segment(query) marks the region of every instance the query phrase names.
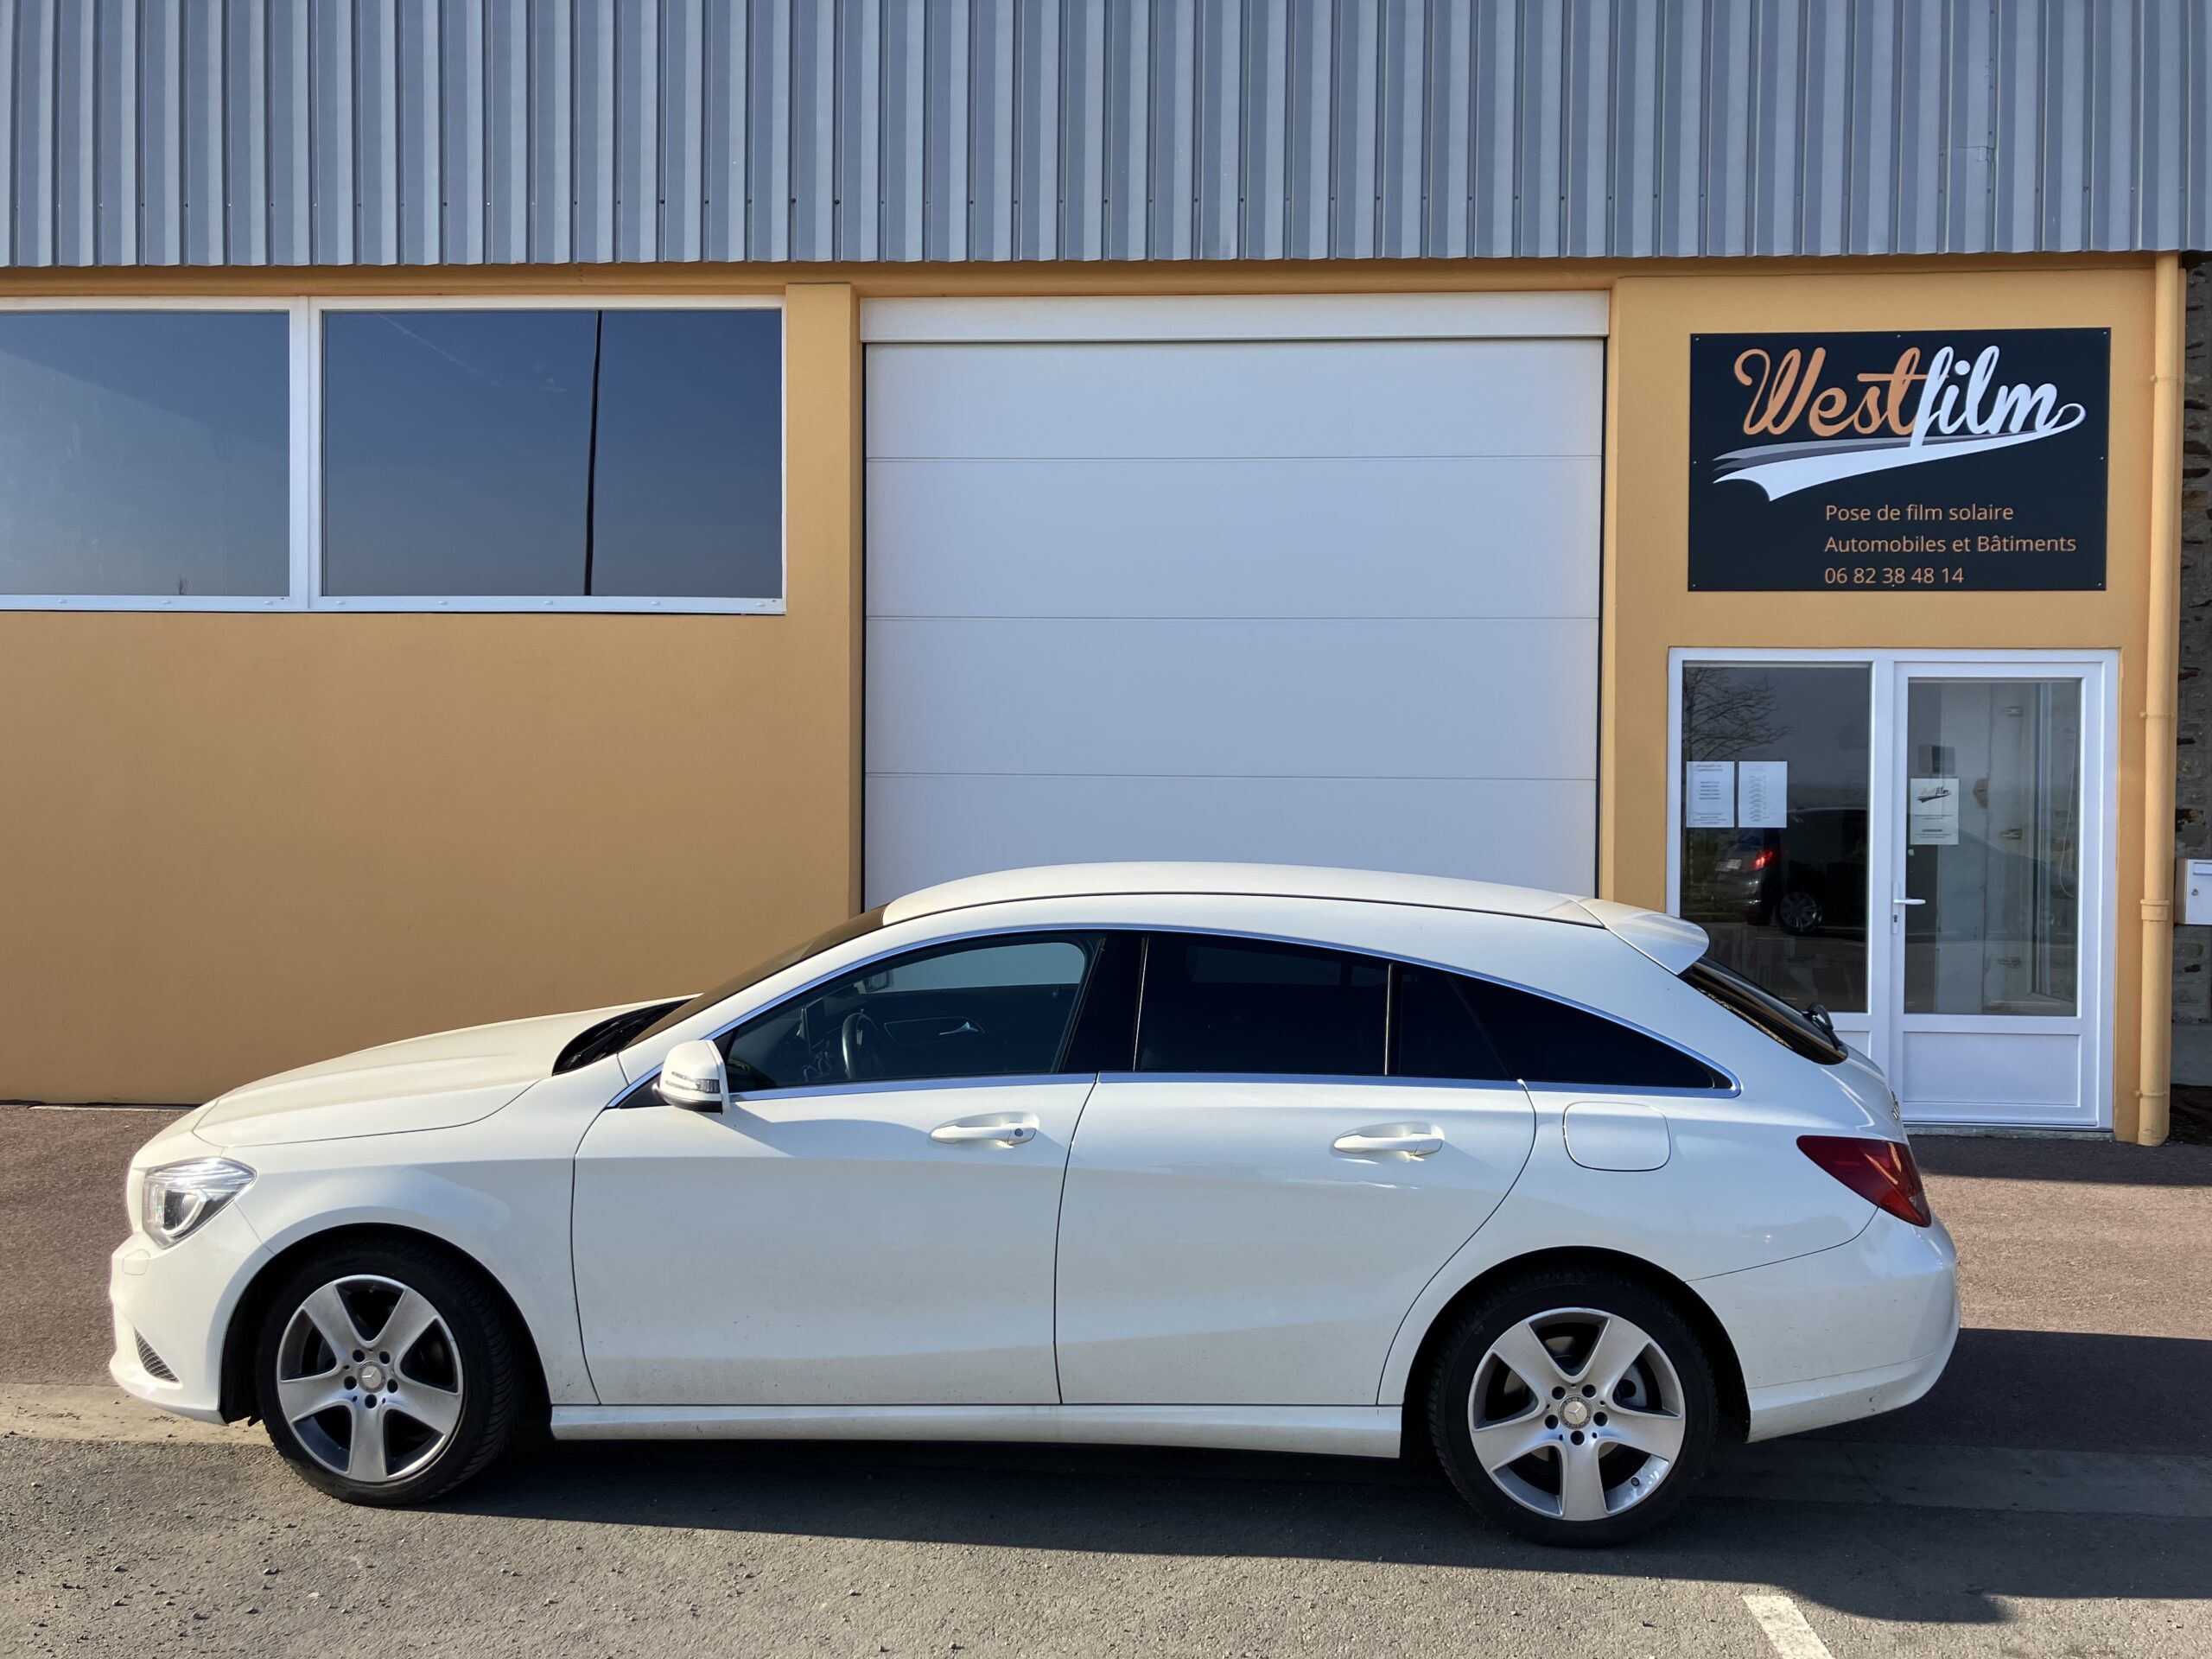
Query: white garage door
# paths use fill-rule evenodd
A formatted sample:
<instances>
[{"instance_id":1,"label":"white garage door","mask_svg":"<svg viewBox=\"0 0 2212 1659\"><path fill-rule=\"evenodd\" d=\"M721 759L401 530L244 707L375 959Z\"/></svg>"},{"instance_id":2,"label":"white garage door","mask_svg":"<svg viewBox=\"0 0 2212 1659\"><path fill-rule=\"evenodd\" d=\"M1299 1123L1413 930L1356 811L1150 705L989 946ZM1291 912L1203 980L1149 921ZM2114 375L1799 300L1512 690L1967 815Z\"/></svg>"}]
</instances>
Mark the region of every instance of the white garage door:
<instances>
[{"instance_id":1,"label":"white garage door","mask_svg":"<svg viewBox=\"0 0 2212 1659\"><path fill-rule=\"evenodd\" d=\"M1211 858L1331 864L1465 875L1587 892L1594 882L1604 296L1561 295L1038 301L884 301L866 307L867 550L865 885L870 904L927 883L994 868L1099 858Z\"/></svg>"}]
</instances>

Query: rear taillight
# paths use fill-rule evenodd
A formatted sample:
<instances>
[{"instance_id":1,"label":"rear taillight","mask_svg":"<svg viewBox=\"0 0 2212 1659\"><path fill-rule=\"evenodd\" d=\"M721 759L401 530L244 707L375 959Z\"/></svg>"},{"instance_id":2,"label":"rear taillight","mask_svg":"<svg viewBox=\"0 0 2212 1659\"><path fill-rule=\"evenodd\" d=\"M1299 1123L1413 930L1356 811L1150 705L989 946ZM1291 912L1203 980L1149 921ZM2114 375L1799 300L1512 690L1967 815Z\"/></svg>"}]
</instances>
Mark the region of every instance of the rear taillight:
<instances>
[{"instance_id":1,"label":"rear taillight","mask_svg":"<svg viewBox=\"0 0 2212 1659\"><path fill-rule=\"evenodd\" d=\"M1806 1135L1798 1138L1799 1147L1821 1169L1879 1208L1912 1224L1924 1227L1932 1224L1932 1214L1911 1150L1903 1142L1873 1138Z\"/></svg>"},{"instance_id":2,"label":"rear taillight","mask_svg":"<svg viewBox=\"0 0 2212 1659\"><path fill-rule=\"evenodd\" d=\"M1751 868L1755 870L1764 870L1772 863L1776 856L1776 849L1770 848L1760 850L1751 860Z\"/></svg>"}]
</instances>

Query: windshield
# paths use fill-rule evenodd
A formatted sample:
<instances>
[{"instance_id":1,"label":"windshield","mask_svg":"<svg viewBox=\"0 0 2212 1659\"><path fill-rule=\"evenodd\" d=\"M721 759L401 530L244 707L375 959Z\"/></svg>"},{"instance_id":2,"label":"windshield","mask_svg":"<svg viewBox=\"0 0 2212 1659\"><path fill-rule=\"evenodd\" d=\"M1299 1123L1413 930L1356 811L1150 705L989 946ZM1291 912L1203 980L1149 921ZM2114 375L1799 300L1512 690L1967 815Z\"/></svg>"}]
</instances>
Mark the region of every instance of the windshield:
<instances>
[{"instance_id":1,"label":"windshield","mask_svg":"<svg viewBox=\"0 0 2212 1659\"><path fill-rule=\"evenodd\" d=\"M884 925L882 906L840 923L834 927L750 968L719 985L674 1007L629 1040L626 1046L636 1046L684 1021L740 992L811 957L880 929Z\"/></svg>"},{"instance_id":2,"label":"windshield","mask_svg":"<svg viewBox=\"0 0 2212 1659\"><path fill-rule=\"evenodd\" d=\"M1840 1064L1848 1056L1846 1048L1827 1027L1708 957L1693 964L1681 976L1686 982L1801 1056L1824 1065Z\"/></svg>"}]
</instances>

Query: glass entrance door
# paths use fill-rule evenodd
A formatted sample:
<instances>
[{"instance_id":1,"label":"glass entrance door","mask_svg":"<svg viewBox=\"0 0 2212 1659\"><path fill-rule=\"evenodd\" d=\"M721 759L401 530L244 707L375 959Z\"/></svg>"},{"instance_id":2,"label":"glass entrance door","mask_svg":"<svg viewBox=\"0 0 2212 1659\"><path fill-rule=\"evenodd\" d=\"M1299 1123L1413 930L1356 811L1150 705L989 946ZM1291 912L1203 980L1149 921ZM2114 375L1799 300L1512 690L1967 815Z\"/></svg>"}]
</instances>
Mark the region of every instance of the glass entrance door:
<instances>
[{"instance_id":1,"label":"glass entrance door","mask_svg":"<svg viewBox=\"0 0 2212 1659\"><path fill-rule=\"evenodd\" d=\"M2103 936L2098 906L2102 865L2101 791L2087 787L2101 772L2102 677L2095 668L2037 664L1897 664L1888 785L1887 1052L1881 1057L1910 1117L1926 1122L2088 1126L2100 1120L2102 1065L2094 1014L2101 1004L2097 952L2086 947Z\"/></svg>"},{"instance_id":2,"label":"glass entrance door","mask_svg":"<svg viewBox=\"0 0 2212 1659\"><path fill-rule=\"evenodd\" d=\"M2107 893L2112 782L2105 745L2110 660L2082 653L2008 659L1869 652L1677 658L1671 906L1707 931L1714 957L1797 1006L1823 1005L1840 1035L1885 1066L1910 1122L2086 1128L2110 1122Z\"/></svg>"}]
</instances>

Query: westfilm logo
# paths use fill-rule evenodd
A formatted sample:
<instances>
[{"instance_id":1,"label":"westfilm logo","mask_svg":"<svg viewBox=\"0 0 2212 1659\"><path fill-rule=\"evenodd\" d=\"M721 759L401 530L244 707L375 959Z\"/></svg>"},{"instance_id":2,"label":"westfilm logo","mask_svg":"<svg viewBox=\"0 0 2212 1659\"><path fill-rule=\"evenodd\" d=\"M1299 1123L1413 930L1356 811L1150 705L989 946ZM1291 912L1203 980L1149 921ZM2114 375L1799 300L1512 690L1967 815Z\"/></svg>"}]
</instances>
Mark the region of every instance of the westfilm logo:
<instances>
[{"instance_id":1,"label":"westfilm logo","mask_svg":"<svg viewBox=\"0 0 2212 1659\"><path fill-rule=\"evenodd\" d=\"M1822 384L1827 348L1785 350L1777 359L1764 347L1747 347L1733 361L1734 379L1751 392L1741 424L1745 435L1772 435L1785 441L1728 450L1716 457L1717 481L1755 483L1770 501L1837 480L1983 454L2059 435L2079 426L2088 413L2082 402L2065 401L2053 383L1999 382L2001 347L1991 343L1969 359L1948 346L1938 347L1922 372L1920 347L1905 346L1887 371L1858 373L1847 383ZM1812 435L1805 440L1789 439L1799 429Z\"/></svg>"}]
</instances>

